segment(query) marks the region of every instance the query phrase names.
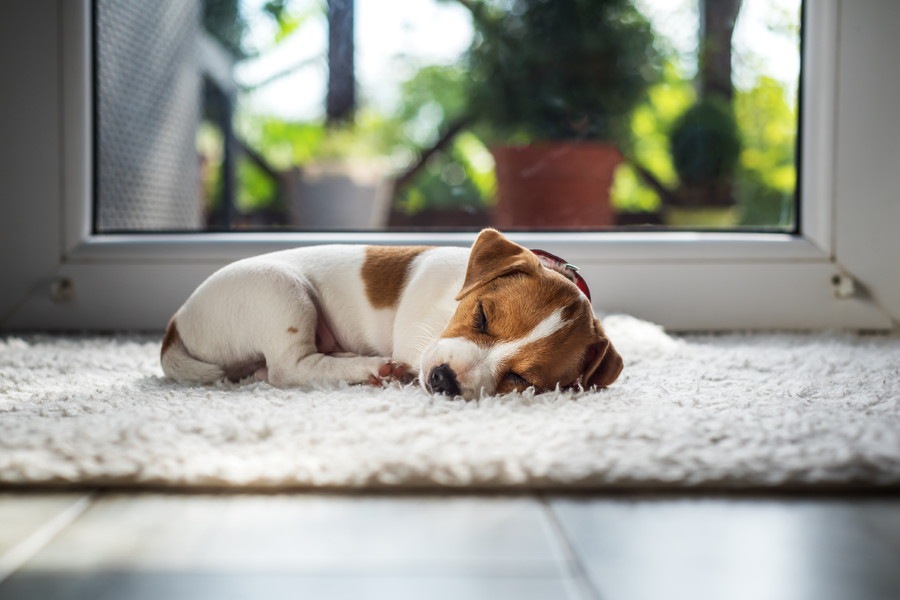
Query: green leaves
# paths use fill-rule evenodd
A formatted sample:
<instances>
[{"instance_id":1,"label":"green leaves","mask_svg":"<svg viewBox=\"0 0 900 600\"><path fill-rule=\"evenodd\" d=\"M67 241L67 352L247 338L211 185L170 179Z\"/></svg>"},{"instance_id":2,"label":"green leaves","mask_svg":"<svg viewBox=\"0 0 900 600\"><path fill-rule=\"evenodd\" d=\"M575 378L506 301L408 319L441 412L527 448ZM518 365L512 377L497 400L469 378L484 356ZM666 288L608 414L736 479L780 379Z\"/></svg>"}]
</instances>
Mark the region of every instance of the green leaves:
<instances>
[{"instance_id":1,"label":"green leaves","mask_svg":"<svg viewBox=\"0 0 900 600\"><path fill-rule=\"evenodd\" d=\"M628 136L627 121L631 111L658 76L659 64L653 33L647 20L627 0L519 0L508 10L492 10L481 3L473 12L477 34L469 55L471 111L488 128L495 141L557 139L596 139L621 141Z\"/></svg>"}]
</instances>

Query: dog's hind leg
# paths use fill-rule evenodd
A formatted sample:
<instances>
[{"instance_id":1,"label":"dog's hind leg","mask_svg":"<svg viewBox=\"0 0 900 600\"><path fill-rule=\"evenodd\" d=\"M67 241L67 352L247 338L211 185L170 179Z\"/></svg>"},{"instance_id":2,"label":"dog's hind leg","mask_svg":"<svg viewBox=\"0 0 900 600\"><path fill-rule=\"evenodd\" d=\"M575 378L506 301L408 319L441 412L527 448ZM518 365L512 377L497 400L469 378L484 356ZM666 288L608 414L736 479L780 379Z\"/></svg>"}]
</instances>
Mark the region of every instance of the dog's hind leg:
<instances>
[{"instance_id":1,"label":"dog's hind leg","mask_svg":"<svg viewBox=\"0 0 900 600\"><path fill-rule=\"evenodd\" d=\"M272 385L278 387L306 387L320 385L333 385L343 382L355 384L372 382L373 378L377 381L393 375L394 367L386 376L384 366L396 364L388 357L359 356L343 351L329 331L330 341L323 341L323 321L318 313L318 306L313 294L305 282L286 276L270 279L269 283L278 287L270 299L269 314L278 316L269 319L267 329L259 332L258 340L265 359L265 367L256 372L256 379L264 378ZM334 356L324 351L336 351Z\"/></svg>"}]
</instances>

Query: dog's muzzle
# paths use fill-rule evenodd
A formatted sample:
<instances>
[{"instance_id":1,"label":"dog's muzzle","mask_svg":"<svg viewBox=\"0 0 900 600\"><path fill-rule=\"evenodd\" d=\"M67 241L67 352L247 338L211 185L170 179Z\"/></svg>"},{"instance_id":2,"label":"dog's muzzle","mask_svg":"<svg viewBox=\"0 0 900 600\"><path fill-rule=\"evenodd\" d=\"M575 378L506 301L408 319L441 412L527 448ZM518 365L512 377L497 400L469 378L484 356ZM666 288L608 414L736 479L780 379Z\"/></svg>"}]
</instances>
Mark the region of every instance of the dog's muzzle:
<instances>
[{"instance_id":1,"label":"dog's muzzle","mask_svg":"<svg viewBox=\"0 0 900 600\"><path fill-rule=\"evenodd\" d=\"M444 363L432 369L429 374L426 382L428 390L433 393L451 396L456 396L460 394L460 389L455 372L451 368L448 364Z\"/></svg>"}]
</instances>

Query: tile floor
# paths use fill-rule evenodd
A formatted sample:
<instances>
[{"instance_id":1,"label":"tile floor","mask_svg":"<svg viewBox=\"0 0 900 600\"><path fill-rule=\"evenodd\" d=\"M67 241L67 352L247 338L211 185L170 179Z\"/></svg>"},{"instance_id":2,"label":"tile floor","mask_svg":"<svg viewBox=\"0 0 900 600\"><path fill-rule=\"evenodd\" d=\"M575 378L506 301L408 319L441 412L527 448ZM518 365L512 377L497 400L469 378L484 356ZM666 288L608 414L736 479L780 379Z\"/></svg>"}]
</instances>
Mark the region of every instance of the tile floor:
<instances>
[{"instance_id":1,"label":"tile floor","mask_svg":"<svg viewBox=\"0 0 900 600\"><path fill-rule=\"evenodd\" d=\"M736 497L490 495L223 495L82 493L68 494L7 493L0 493L0 599L279 599L283 598L416 599L712 599L859 600L900 598L900 497Z\"/></svg>"}]
</instances>

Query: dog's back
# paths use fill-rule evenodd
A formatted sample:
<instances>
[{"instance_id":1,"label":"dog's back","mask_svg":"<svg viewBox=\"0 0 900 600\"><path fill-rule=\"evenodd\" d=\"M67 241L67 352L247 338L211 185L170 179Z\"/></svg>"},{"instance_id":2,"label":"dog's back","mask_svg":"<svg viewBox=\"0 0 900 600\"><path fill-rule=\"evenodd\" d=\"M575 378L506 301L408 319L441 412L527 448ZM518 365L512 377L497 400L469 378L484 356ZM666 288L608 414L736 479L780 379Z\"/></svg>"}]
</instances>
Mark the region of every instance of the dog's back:
<instances>
[{"instance_id":1,"label":"dog's back","mask_svg":"<svg viewBox=\"0 0 900 600\"><path fill-rule=\"evenodd\" d=\"M225 266L201 284L171 319L162 347L161 362L166 375L180 382L210 383L226 378L234 380L252 375L259 369L278 360L277 352L341 354L390 359L415 366L423 349L439 335L455 309L454 296L464 277L468 248L393 247L332 245L289 250L248 258Z\"/></svg>"}]
</instances>

